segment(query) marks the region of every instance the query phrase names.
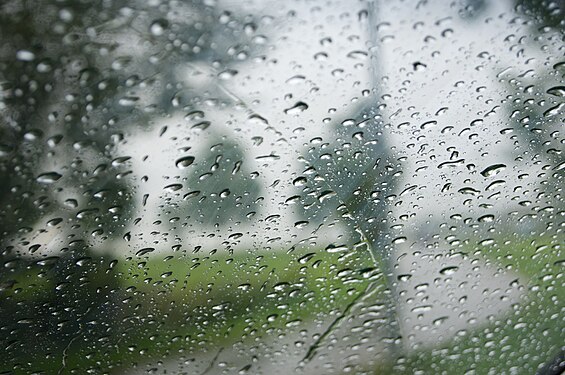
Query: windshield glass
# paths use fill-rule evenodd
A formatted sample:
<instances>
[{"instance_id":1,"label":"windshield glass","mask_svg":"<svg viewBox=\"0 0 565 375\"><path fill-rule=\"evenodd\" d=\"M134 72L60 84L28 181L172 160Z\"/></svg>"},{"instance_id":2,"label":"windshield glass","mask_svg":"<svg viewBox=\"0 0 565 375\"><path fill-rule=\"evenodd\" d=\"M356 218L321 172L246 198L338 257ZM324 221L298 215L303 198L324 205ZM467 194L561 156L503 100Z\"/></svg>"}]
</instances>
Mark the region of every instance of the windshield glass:
<instances>
[{"instance_id":1,"label":"windshield glass","mask_svg":"<svg viewBox=\"0 0 565 375\"><path fill-rule=\"evenodd\" d=\"M558 374L565 366L564 216L565 22L563 1L505 0L336 1L212 0L6 1L0 7L0 374L290 374Z\"/></svg>"}]
</instances>

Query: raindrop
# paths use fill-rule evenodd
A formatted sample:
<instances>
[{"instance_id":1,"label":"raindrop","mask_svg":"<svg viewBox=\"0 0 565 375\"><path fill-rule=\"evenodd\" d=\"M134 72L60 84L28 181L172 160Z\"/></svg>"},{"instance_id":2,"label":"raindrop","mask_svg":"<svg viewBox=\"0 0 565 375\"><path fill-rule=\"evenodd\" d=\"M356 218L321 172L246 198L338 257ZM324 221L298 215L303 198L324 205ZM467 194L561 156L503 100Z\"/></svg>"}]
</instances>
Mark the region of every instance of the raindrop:
<instances>
[{"instance_id":1,"label":"raindrop","mask_svg":"<svg viewBox=\"0 0 565 375\"><path fill-rule=\"evenodd\" d=\"M299 101L301 102L298 102L291 107L284 110L284 112L285 114L294 115L298 114L308 109L308 105L306 103Z\"/></svg>"},{"instance_id":2,"label":"raindrop","mask_svg":"<svg viewBox=\"0 0 565 375\"><path fill-rule=\"evenodd\" d=\"M155 251L155 248L149 247L145 248L143 248L140 250L136 252L136 256L140 257L152 252Z\"/></svg>"},{"instance_id":3,"label":"raindrop","mask_svg":"<svg viewBox=\"0 0 565 375\"><path fill-rule=\"evenodd\" d=\"M36 178L37 182L44 184L49 184L54 183L59 180L62 176L62 175L56 172L48 172L46 173L41 174Z\"/></svg>"},{"instance_id":4,"label":"raindrop","mask_svg":"<svg viewBox=\"0 0 565 375\"><path fill-rule=\"evenodd\" d=\"M480 245L485 246L489 246L493 244L494 244L495 241L493 239L489 238L484 240L483 240L479 242Z\"/></svg>"},{"instance_id":5,"label":"raindrop","mask_svg":"<svg viewBox=\"0 0 565 375\"><path fill-rule=\"evenodd\" d=\"M287 79L286 83L292 85L296 85L301 83L305 81L305 77L301 75L296 75L292 77L288 79Z\"/></svg>"},{"instance_id":6,"label":"raindrop","mask_svg":"<svg viewBox=\"0 0 565 375\"><path fill-rule=\"evenodd\" d=\"M427 65L418 61L412 64L413 66L413 70L416 71L424 71L426 69Z\"/></svg>"},{"instance_id":7,"label":"raindrop","mask_svg":"<svg viewBox=\"0 0 565 375\"><path fill-rule=\"evenodd\" d=\"M209 121L202 121L198 123L193 125L190 129L194 129L198 131L202 131L207 129L211 124L211 122Z\"/></svg>"},{"instance_id":8,"label":"raindrop","mask_svg":"<svg viewBox=\"0 0 565 375\"><path fill-rule=\"evenodd\" d=\"M465 161L464 159L458 159L458 160L442 162L438 166L439 169L450 167L455 167L461 165L463 165Z\"/></svg>"},{"instance_id":9,"label":"raindrop","mask_svg":"<svg viewBox=\"0 0 565 375\"><path fill-rule=\"evenodd\" d=\"M298 259L298 262L301 264L305 264L313 258L316 254L314 253L308 253Z\"/></svg>"},{"instance_id":10,"label":"raindrop","mask_svg":"<svg viewBox=\"0 0 565 375\"><path fill-rule=\"evenodd\" d=\"M48 257L43 259L36 262L37 265L42 266L52 266L56 264L56 262L61 258L57 256L51 256L53 257Z\"/></svg>"},{"instance_id":11,"label":"raindrop","mask_svg":"<svg viewBox=\"0 0 565 375\"><path fill-rule=\"evenodd\" d=\"M155 36L159 36L163 34L165 30L168 26L168 21L163 19L161 19L154 21L150 26L150 33Z\"/></svg>"},{"instance_id":12,"label":"raindrop","mask_svg":"<svg viewBox=\"0 0 565 375\"><path fill-rule=\"evenodd\" d=\"M52 227L57 225L61 223L64 220L61 218L56 218L49 220L47 223L48 226Z\"/></svg>"},{"instance_id":13,"label":"raindrop","mask_svg":"<svg viewBox=\"0 0 565 375\"><path fill-rule=\"evenodd\" d=\"M139 101L139 97L131 96L127 96L129 97L124 97L119 99L118 103L122 106L127 107L135 106L138 101Z\"/></svg>"},{"instance_id":14,"label":"raindrop","mask_svg":"<svg viewBox=\"0 0 565 375\"><path fill-rule=\"evenodd\" d=\"M184 169L192 165L195 159L193 156L186 156L176 160L175 165L180 169Z\"/></svg>"},{"instance_id":15,"label":"raindrop","mask_svg":"<svg viewBox=\"0 0 565 375\"><path fill-rule=\"evenodd\" d=\"M318 197L319 202L321 203L328 199L329 199L337 195L334 191L326 190L327 191L323 191Z\"/></svg>"},{"instance_id":16,"label":"raindrop","mask_svg":"<svg viewBox=\"0 0 565 375\"><path fill-rule=\"evenodd\" d=\"M438 326L442 324L450 318L447 316L443 316L438 318L437 318L433 320L432 324L435 326Z\"/></svg>"},{"instance_id":17,"label":"raindrop","mask_svg":"<svg viewBox=\"0 0 565 375\"><path fill-rule=\"evenodd\" d=\"M298 221L294 223L294 225L295 227L300 229L305 227L310 223L307 221Z\"/></svg>"},{"instance_id":18,"label":"raindrop","mask_svg":"<svg viewBox=\"0 0 565 375\"><path fill-rule=\"evenodd\" d=\"M238 70L228 69L219 73L218 76L221 80L229 80L236 76L238 74Z\"/></svg>"},{"instance_id":19,"label":"raindrop","mask_svg":"<svg viewBox=\"0 0 565 375\"><path fill-rule=\"evenodd\" d=\"M480 172L484 177L488 177L493 176L499 173L505 169L507 165L503 164L495 164L486 168L482 171Z\"/></svg>"},{"instance_id":20,"label":"raindrop","mask_svg":"<svg viewBox=\"0 0 565 375\"><path fill-rule=\"evenodd\" d=\"M306 185L307 181L308 180L304 177L299 177L295 179L294 178L293 183L292 181L293 185L298 187Z\"/></svg>"},{"instance_id":21,"label":"raindrop","mask_svg":"<svg viewBox=\"0 0 565 375\"><path fill-rule=\"evenodd\" d=\"M18 50L16 54L16 58L21 61L25 61L27 62L32 61L35 59L35 55L33 52L26 50Z\"/></svg>"},{"instance_id":22,"label":"raindrop","mask_svg":"<svg viewBox=\"0 0 565 375\"><path fill-rule=\"evenodd\" d=\"M339 245L337 246L333 244L331 244L327 246L325 250L329 253L335 253L344 252L348 251L348 247L344 245Z\"/></svg>"},{"instance_id":23,"label":"raindrop","mask_svg":"<svg viewBox=\"0 0 565 375\"><path fill-rule=\"evenodd\" d=\"M448 276L454 274L459 268L456 266L450 266L442 268L439 272L440 272L440 274Z\"/></svg>"},{"instance_id":24,"label":"raindrop","mask_svg":"<svg viewBox=\"0 0 565 375\"><path fill-rule=\"evenodd\" d=\"M561 113L565 107L565 103L562 103L550 108L543 113L544 116L546 117L550 117L555 116Z\"/></svg>"},{"instance_id":25,"label":"raindrop","mask_svg":"<svg viewBox=\"0 0 565 375\"><path fill-rule=\"evenodd\" d=\"M78 266L83 266L89 263L91 263L90 262L92 258L90 257L82 257L84 258L80 258L74 263Z\"/></svg>"},{"instance_id":26,"label":"raindrop","mask_svg":"<svg viewBox=\"0 0 565 375\"><path fill-rule=\"evenodd\" d=\"M262 125L268 125L268 120L261 116L257 114L251 114L248 119L249 123L253 124Z\"/></svg>"},{"instance_id":27,"label":"raindrop","mask_svg":"<svg viewBox=\"0 0 565 375\"><path fill-rule=\"evenodd\" d=\"M272 161L280 159L280 156L272 153L268 155L261 155L254 158L257 160L259 160Z\"/></svg>"},{"instance_id":28,"label":"raindrop","mask_svg":"<svg viewBox=\"0 0 565 375\"><path fill-rule=\"evenodd\" d=\"M410 280L409 279L413 276L409 274L401 274L397 276L398 281L406 282Z\"/></svg>"},{"instance_id":29,"label":"raindrop","mask_svg":"<svg viewBox=\"0 0 565 375\"><path fill-rule=\"evenodd\" d=\"M495 217L494 216L494 215L487 214L480 217L478 219L479 222L493 222Z\"/></svg>"},{"instance_id":30,"label":"raindrop","mask_svg":"<svg viewBox=\"0 0 565 375\"><path fill-rule=\"evenodd\" d=\"M67 207L72 208L76 208L78 207L78 203L77 200L73 199L68 199L64 202Z\"/></svg>"},{"instance_id":31,"label":"raindrop","mask_svg":"<svg viewBox=\"0 0 565 375\"><path fill-rule=\"evenodd\" d=\"M364 51L356 50L354 51L352 51L347 54L347 57L350 58L358 60L366 60L368 57L368 53Z\"/></svg>"},{"instance_id":32,"label":"raindrop","mask_svg":"<svg viewBox=\"0 0 565 375\"><path fill-rule=\"evenodd\" d=\"M198 197L196 196L200 195L200 191L196 190L198 191L193 191L186 193L183 197L184 200L187 200L191 198Z\"/></svg>"},{"instance_id":33,"label":"raindrop","mask_svg":"<svg viewBox=\"0 0 565 375\"><path fill-rule=\"evenodd\" d=\"M506 181L502 180L497 180L495 181L494 181L487 186L485 190L487 191L491 191L497 188L505 185L506 183Z\"/></svg>"},{"instance_id":34,"label":"raindrop","mask_svg":"<svg viewBox=\"0 0 565 375\"><path fill-rule=\"evenodd\" d=\"M429 129L436 126L437 125L437 121L433 120L429 121L428 121L422 124L420 127L422 130Z\"/></svg>"},{"instance_id":35,"label":"raindrop","mask_svg":"<svg viewBox=\"0 0 565 375\"><path fill-rule=\"evenodd\" d=\"M111 163L113 165L111 166L117 167L124 164L127 161L131 159L131 157L127 156L123 157L120 157L113 159Z\"/></svg>"},{"instance_id":36,"label":"raindrop","mask_svg":"<svg viewBox=\"0 0 565 375\"><path fill-rule=\"evenodd\" d=\"M565 86L556 86L549 88L547 91L547 93L558 97L565 97Z\"/></svg>"},{"instance_id":37,"label":"raindrop","mask_svg":"<svg viewBox=\"0 0 565 375\"><path fill-rule=\"evenodd\" d=\"M462 194L475 195L481 194L480 193L480 191L475 189L471 187L465 187L458 190L458 192Z\"/></svg>"},{"instance_id":38,"label":"raindrop","mask_svg":"<svg viewBox=\"0 0 565 375\"><path fill-rule=\"evenodd\" d=\"M398 237L392 240L393 245L394 244L401 244L406 242L407 240L407 238L405 237Z\"/></svg>"},{"instance_id":39,"label":"raindrop","mask_svg":"<svg viewBox=\"0 0 565 375\"><path fill-rule=\"evenodd\" d=\"M183 188L183 185L179 183L175 183L177 184L171 184L164 187L164 190L171 192L177 191Z\"/></svg>"}]
</instances>

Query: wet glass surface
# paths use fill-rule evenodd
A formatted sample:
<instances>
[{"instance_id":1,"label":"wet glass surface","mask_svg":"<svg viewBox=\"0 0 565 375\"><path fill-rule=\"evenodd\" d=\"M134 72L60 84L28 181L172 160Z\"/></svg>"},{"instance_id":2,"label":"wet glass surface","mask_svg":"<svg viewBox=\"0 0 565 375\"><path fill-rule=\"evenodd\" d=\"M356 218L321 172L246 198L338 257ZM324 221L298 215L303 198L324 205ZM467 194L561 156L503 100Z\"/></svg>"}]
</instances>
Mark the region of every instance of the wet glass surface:
<instances>
[{"instance_id":1,"label":"wet glass surface","mask_svg":"<svg viewBox=\"0 0 565 375\"><path fill-rule=\"evenodd\" d=\"M0 374L348 374L558 374L565 347L564 227L565 5L562 1L505 0L411 1L43 1L7 0L0 5Z\"/></svg>"}]
</instances>

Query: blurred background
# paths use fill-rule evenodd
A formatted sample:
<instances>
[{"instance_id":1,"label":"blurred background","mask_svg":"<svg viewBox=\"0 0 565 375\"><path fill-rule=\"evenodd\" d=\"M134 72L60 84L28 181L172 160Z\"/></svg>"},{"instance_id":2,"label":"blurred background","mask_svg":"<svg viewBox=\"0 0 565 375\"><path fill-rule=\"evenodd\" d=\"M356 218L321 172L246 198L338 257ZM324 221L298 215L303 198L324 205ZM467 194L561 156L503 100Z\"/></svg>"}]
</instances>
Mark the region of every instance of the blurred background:
<instances>
[{"instance_id":1,"label":"blurred background","mask_svg":"<svg viewBox=\"0 0 565 375\"><path fill-rule=\"evenodd\" d=\"M564 222L565 2L544 0L296 1L245 0L141 1L4 0L0 5L0 369L1 374L397 374L559 374L550 364L565 351Z\"/></svg>"}]
</instances>

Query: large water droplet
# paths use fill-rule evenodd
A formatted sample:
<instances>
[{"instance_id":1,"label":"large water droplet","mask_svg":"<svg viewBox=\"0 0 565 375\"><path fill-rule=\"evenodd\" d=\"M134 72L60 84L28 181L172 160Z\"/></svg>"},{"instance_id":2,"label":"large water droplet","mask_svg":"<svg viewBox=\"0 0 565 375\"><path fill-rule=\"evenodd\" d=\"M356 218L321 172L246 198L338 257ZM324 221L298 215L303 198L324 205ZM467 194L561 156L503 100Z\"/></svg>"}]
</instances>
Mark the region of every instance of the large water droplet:
<instances>
[{"instance_id":1,"label":"large water droplet","mask_svg":"<svg viewBox=\"0 0 565 375\"><path fill-rule=\"evenodd\" d=\"M284 110L284 112L285 114L294 115L298 114L308 109L308 105L305 103L300 101L291 107Z\"/></svg>"},{"instance_id":2,"label":"large water droplet","mask_svg":"<svg viewBox=\"0 0 565 375\"><path fill-rule=\"evenodd\" d=\"M506 167L506 165L502 164L494 164L484 169L481 173L484 177L489 177L497 174L504 170Z\"/></svg>"},{"instance_id":3,"label":"large water droplet","mask_svg":"<svg viewBox=\"0 0 565 375\"><path fill-rule=\"evenodd\" d=\"M192 165L195 159L193 156L186 156L181 158L180 158L175 162L176 166L180 169L184 169Z\"/></svg>"},{"instance_id":4,"label":"large water droplet","mask_svg":"<svg viewBox=\"0 0 565 375\"><path fill-rule=\"evenodd\" d=\"M153 22L150 27L150 33L155 36L159 36L163 34L165 30L168 26L168 21L161 19Z\"/></svg>"},{"instance_id":5,"label":"large water droplet","mask_svg":"<svg viewBox=\"0 0 565 375\"><path fill-rule=\"evenodd\" d=\"M59 180L62 176L62 175L56 172L48 172L46 173L41 174L36 178L37 182L45 184L50 184L55 182Z\"/></svg>"},{"instance_id":6,"label":"large water droplet","mask_svg":"<svg viewBox=\"0 0 565 375\"><path fill-rule=\"evenodd\" d=\"M447 266L449 267L445 267L438 272L443 275L451 275L455 273L459 268L456 266Z\"/></svg>"},{"instance_id":7,"label":"large water droplet","mask_svg":"<svg viewBox=\"0 0 565 375\"><path fill-rule=\"evenodd\" d=\"M152 252L155 251L155 248L147 247L149 248L143 248L140 250L136 252L136 255L141 257L142 256Z\"/></svg>"},{"instance_id":8,"label":"large water droplet","mask_svg":"<svg viewBox=\"0 0 565 375\"><path fill-rule=\"evenodd\" d=\"M565 97L565 86L554 86L556 87L552 87L547 90L547 93L558 97Z\"/></svg>"},{"instance_id":9,"label":"large water droplet","mask_svg":"<svg viewBox=\"0 0 565 375\"><path fill-rule=\"evenodd\" d=\"M16 58L21 61L25 61L27 62L32 61L35 59L35 55L33 52L26 50L18 50L16 54Z\"/></svg>"},{"instance_id":10,"label":"large water droplet","mask_svg":"<svg viewBox=\"0 0 565 375\"><path fill-rule=\"evenodd\" d=\"M544 116L546 117L550 117L555 116L563 112L563 109L565 109L565 103L561 103L551 108L550 108L543 113Z\"/></svg>"}]
</instances>

